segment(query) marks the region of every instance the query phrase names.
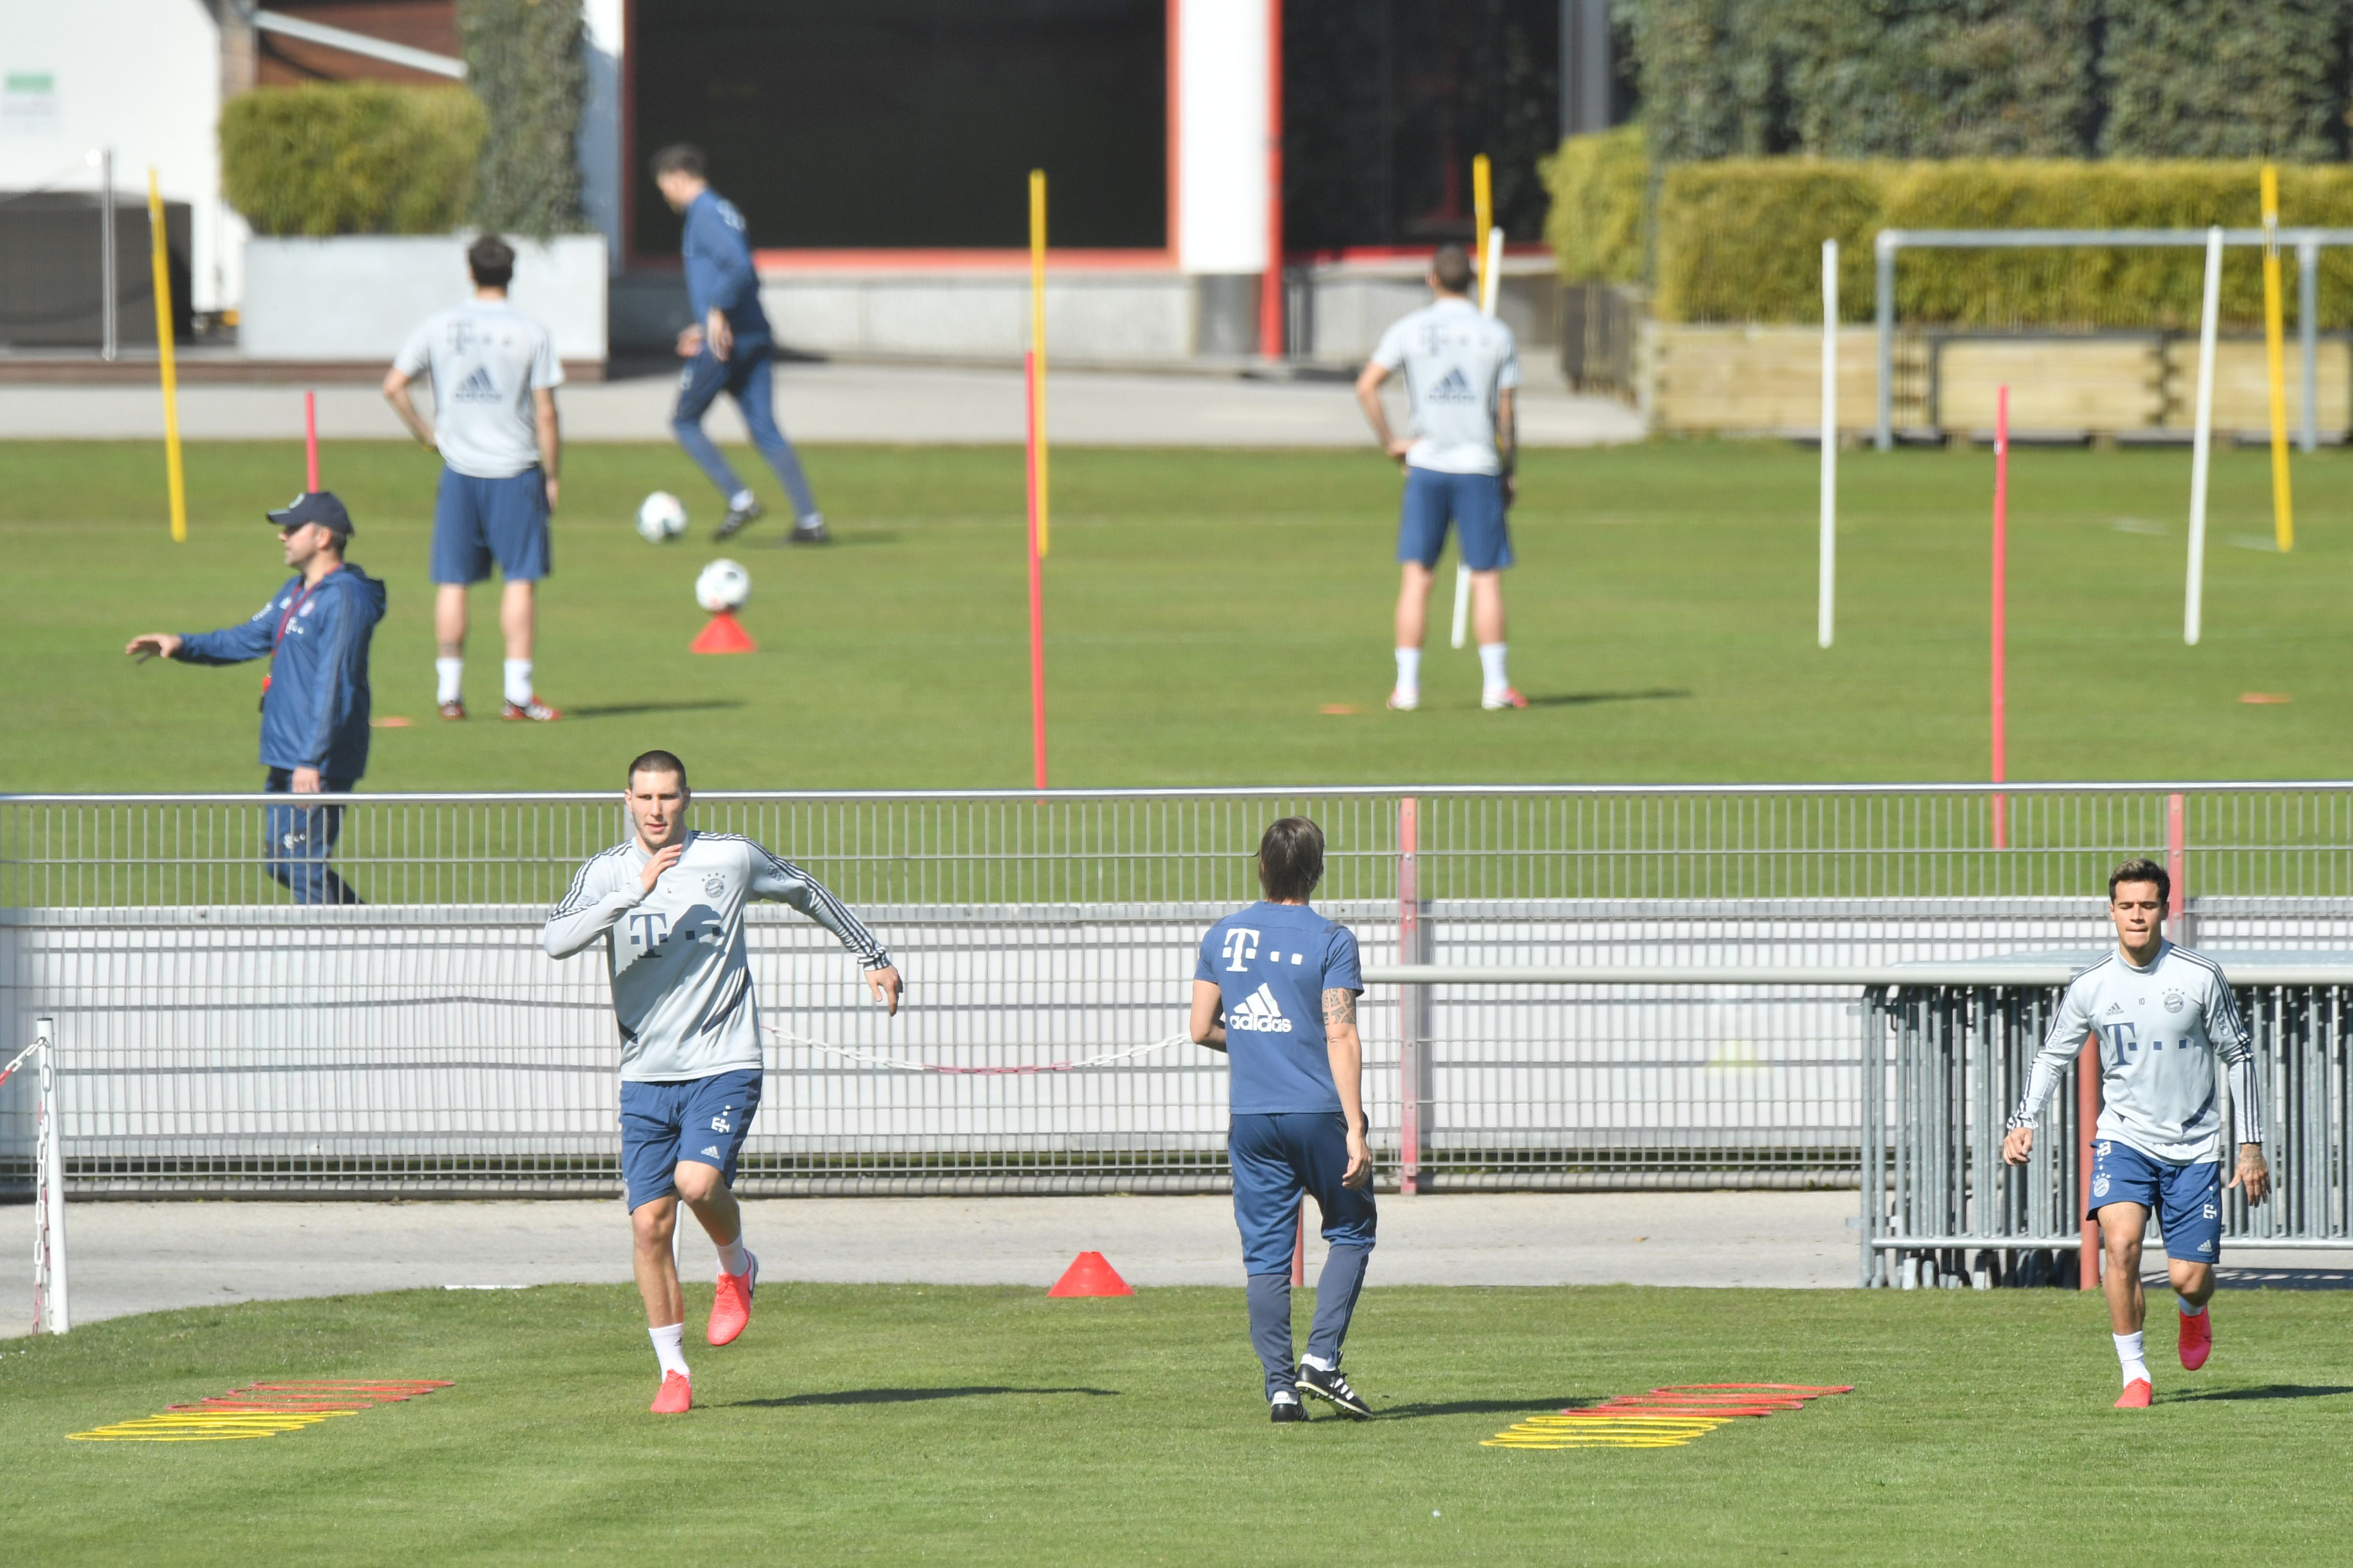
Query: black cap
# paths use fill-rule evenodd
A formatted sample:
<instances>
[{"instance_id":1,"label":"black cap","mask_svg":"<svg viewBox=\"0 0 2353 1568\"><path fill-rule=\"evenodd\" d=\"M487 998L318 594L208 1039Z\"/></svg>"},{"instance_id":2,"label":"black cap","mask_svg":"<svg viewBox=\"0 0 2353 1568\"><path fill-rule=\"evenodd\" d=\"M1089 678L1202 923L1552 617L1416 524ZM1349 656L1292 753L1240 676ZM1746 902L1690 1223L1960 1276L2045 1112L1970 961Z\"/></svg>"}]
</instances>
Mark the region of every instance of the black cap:
<instances>
[{"instance_id":1,"label":"black cap","mask_svg":"<svg viewBox=\"0 0 2353 1568\"><path fill-rule=\"evenodd\" d=\"M311 523L322 525L341 538L347 538L354 532L353 524L343 503L330 491L301 493L284 509L266 513L267 521L283 531Z\"/></svg>"}]
</instances>

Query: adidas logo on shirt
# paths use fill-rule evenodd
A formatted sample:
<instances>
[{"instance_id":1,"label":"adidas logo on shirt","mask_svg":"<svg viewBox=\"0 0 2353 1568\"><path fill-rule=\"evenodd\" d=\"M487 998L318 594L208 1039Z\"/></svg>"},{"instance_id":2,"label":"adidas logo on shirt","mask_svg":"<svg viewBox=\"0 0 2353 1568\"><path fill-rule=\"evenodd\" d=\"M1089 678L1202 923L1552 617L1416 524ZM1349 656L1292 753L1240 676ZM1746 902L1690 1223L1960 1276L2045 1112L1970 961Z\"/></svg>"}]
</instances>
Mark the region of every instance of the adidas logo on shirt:
<instances>
[{"instance_id":1,"label":"adidas logo on shirt","mask_svg":"<svg viewBox=\"0 0 2353 1568\"><path fill-rule=\"evenodd\" d=\"M1458 367L1450 369L1446 375L1430 387L1425 395L1428 401L1438 403L1472 404L1478 401L1477 395L1462 371Z\"/></svg>"},{"instance_id":2,"label":"adidas logo on shirt","mask_svg":"<svg viewBox=\"0 0 2353 1568\"><path fill-rule=\"evenodd\" d=\"M1293 1022L1283 1016L1269 984L1263 983L1239 1007L1229 1010L1227 1024L1229 1031L1283 1033L1293 1032Z\"/></svg>"},{"instance_id":3,"label":"adidas logo on shirt","mask_svg":"<svg viewBox=\"0 0 2353 1568\"><path fill-rule=\"evenodd\" d=\"M458 402L497 403L501 401L498 388L484 367L477 367L460 384L452 395L452 400Z\"/></svg>"}]
</instances>

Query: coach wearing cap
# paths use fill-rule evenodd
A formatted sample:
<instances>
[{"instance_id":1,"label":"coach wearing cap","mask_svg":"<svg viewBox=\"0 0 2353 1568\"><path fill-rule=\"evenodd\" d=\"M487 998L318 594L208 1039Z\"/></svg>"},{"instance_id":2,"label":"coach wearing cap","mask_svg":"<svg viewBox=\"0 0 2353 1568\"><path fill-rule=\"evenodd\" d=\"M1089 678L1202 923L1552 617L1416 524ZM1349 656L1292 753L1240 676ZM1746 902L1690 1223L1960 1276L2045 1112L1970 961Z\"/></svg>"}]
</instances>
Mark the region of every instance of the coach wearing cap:
<instances>
[{"instance_id":1,"label":"coach wearing cap","mask_svg":"<svg viewBox=\"0 0 2353 1568\"><path fill-rule=\"evenodd\" d=\"M385 584L343 559L353 525L343 505L330 492L304 493L267 519L280 531L285 563L296 573L248 623L217 631L190 634L148 633L132 638L124 650L142 662L159 656L190 664L221 665L269 658L261 700L260 755L268 793L347 794L364 772L369 744L369 646L387 603ZM272 878L290 889L296 903L356 903L357 896L326 864L342 825L340 806L298 807L290 804L268 809L266 863Z\"/></svg>"}]
</instances>

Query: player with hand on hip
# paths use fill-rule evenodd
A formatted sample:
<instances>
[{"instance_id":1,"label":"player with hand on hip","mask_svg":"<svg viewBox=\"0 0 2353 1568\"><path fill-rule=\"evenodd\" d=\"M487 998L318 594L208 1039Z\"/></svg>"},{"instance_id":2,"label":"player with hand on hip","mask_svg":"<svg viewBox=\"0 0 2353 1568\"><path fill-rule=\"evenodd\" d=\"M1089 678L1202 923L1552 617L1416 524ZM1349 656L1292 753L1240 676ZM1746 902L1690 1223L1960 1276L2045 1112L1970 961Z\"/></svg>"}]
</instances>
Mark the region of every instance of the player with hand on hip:
<instances>
[{"instance_id":1,"label":"player with hand on hip","mask_svg":"<svg viewBox=\"0 0 2353 1568\"><path fill-rule=\"evenodd\" d=\"M429 317L405 344L383 384L384 395L413 435L444 459L436 500L430 571L436 584L437 708L444 721L466 719L461 683L470 587L489 578L494 562L504 580L500 618L505 643L502 716L508 721L553 721L562 714L538 698L533 684L537 583L550 574L549 517L558 501L561 444L554 389L565 379L548 331L507 302L515 253L499 236L478 237L467 253L475 298ZM428 373L433 385L435 423L427 427L410 398L409 383Z\"/></svg>"},{"instance_id":2,"label":"player with hand on hip","mask_svg":"<svg viewBox=\"0 0 2353 1568\"><path fill-rule=\"evenodd\" d=\"M1515 494L1515 390L1522 383L1513 335L1503 322L1482 313L1468 297L1473 269L1462 247L1450 244L1437 249L1427 279L1435 301L1390 326L1356 384L1356 398L1384 451L1398 461L1406 477L1398 551L1402 580L1395 616L1396 683L1388 706L1407 711L1419 707L1420 659L1434 568L1440 558L1450 521L1459 527L1459 556L1471 574L1472 616L1482 667L1482 708L1488 710L1524 709L1528 703L1509 681L1501 573L1514 563L1505 513ZM1410 439L1393 436L1378 391L1388 374L1404 373L1411 412Z\"/></svg>"},{"instance_id":3,"label":"player with hand on hip","mask_svg":"<svg viewBox=\"0 0 2353 1568\"><path fill-rule=\"evenodd\" d=\"M866 926L813 878L743 836L689 831L683 820L691 797L684 764L672 753L653 750L631 762L625 797L632 835L584 866L543 929L550 957L568 958L603 937L622 1044L620 1113L624 1171L634 1236L634 1268L662 1379L653 1412L681 1414L691 1406L691 1375L682 1350L684 1307L672 1250L677 1200L682 1196L719 1251L719 1277L706 1338L713 1346L730 1343L747 1326L759 1266L743 1244L741 1210L731 1190L737 1161L761 1096L764 1059L744 935L744 904L755 898L786 902L826 928L860 960L871 994L896 1016L902 984L890 957Z\"/></svg>"},{"instance_id":4,"label":"player with hand on hip","mask_svg":"<svg viewBox=\"0 0 2353 1568\"><path fill-rule=\"evenodd\" d=\"M2211 960L2165 940L2161 930L2171 882L2165 868L2145 858L2119 865L2109 879L2109 911L2118 948L2070 982L2003 1142L2004 1161L2026 1163L2034 1140L2033 1123L2089 1034L2097 1034L2103 1102L2097 1121L2089 1212L2101 1226L2105 1254L2105 1289L2124 1389L2116 1408L2147 1407L2153 1387L2144 1353L2145 1300L2140 1277L2144 1229L2151 1209L2158 1211L2179 1308L2179 1357L2185 1370L2201 1368L2211 1350L2210 1312L2221 1230L2222 1127L2216 1097L2218 1059L2227 1073L2237 1147L2232 1187L2243 1187L2249 1203L2261 1203L2269 1188L2251 1040L2224 973Z\"/></svg>"},{"instance_id":5,"label":"player with hand on hip","mask_svg":"<svg viewBox=\"0 0 2353 1568\"><path fill-rule=\"evenodd\" d=\"M775 423L770 363L775 352L772 331L759 299L759 284L744 221L738 210L709 187L702 150L681 142L659 150L651 160L651 174L666 203L683 216L682 252L693 322L679 334L676 351L686 360L671 424L678 441L727 500L729 510L715 533L725 542L765 513L752 490L744 486L702 427L702 416L723 390L734 400L751 437L787 492L797 518L788 542L822 544L831 538L794 447Z\"/></svg>"},{"instance_id":6,"label":"player with hand on hip","mask_svg":"<svg viewBox=\"0 0 2353 1568\"><path fill-rule=\"evenodd\" d=\"M1300 1392L1325 1400L1357 1419L1373 1413L1339 1371L1342 1349L1375 1241L1377 1217L1361 1087L1362 1047L1354 1019L1361 984L1356 942L1349 930L1312 910L1307 900L1321 879L1324 845L1321 829L1307 818L1285 817L1265 829L1256 864L1265 900L1213 925L1199 946L1190 1013L1191 1038L1229 1057L1230 1065L1229 1149L1236 1217L1243 1246L1251 1342L1261 1362L1271 1419L1277 1424L1306 1420ZM1304 1196L1314 1194L1328 1249L1306 1352L1293 1364L1290 1292L1292 1258Z\"/></svg>"}]
</instances>

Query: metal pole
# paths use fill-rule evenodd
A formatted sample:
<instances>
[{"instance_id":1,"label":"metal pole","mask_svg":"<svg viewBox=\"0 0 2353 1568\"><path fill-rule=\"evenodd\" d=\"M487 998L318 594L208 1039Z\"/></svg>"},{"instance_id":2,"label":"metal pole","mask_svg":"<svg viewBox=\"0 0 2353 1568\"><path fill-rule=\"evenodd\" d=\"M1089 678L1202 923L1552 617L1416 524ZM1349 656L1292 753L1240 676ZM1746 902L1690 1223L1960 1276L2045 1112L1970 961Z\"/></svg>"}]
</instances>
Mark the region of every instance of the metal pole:
<instances>
[{"instance_id":1,"label":"metal pole","mask_svg":"<svg viewBox=\"0 0 2353 1568\"><path fill-rule=\"evenodd\" d=\"M1896 232L1883 230L1875 240L1875 316L1877 334L1877 414L1875 447L1881 452L1891 450L1893 438L1893 334L1894 329L1895 255L1899 239Z\"/></svg>"},{"instance_id":2,"label":"metal pole","mask_svg":"<svg viewBox=\"0 0 2353 1568\"><path fill-rule=\"evenodd\" d=\"M1838 242L1833 238L1822 242L1823 342L1821 369L1818 646L1827 650L1833 643L1834 621L1837 425Z\"/></svg>"},{"instance_id":3,"label":"metal pole","mask_svg":"<svg viewBox=\"0 0 2353 1568\"><path fill-rule=\"evenodd\" d=\"M2212 401L2223 234L2219 226L2208 229L2193 435L2193 465L2184 627L2185 644L2198 645L2202 630L2202 581L2208 486L2211 459Z\"/></svg>"},{"instance_id":4,"label":"metal pole","mask_svg":"<svg viewBox=\"0 0 2353 1568\"><path fill-rule=\"evenodd\" d=\"M1875 993L1866 992L1861 1008L1861 1075L1862 1125L1860 1140L1861 1255L1860 1287L1873 1287L1878 1254L1875 1245L1885 1205L1883 1142L1884 1094L1882 1086L1883 1030Z\"/></svg>"},{"instance_id":5,"label":"metal pole","mask_svg":"<svg viewBox=\"0 0 2353 1568\"><path fill-rule=\"evenodd\" d=\"M41 1048L37 1110L36 1187L35 1332L63 1333L70 1329L70 1316L67 1263L62 1145L56 1095L56 1034L54 1018L43 1017L37 1020L36 1036Z\"/></svg>"},{"instance_id":6,"label":"metal pole","mask_svg":"<svg viewBox=\"0 0 2353 1568\"><path fill-rule=\"evenodd\" d=\"M101 360L111 363L117 359L119 336L117 318L118 292L116 214L112 149L109 148L101 152Z\"/></svg>"},{"instance_id":7,"label":"metal pole","mask_svg":"<svg viewBox=\"0 0 2353 1568\"><path fill-rule=\"evenodd\" d=\"M1419 1185L1420 1119L1419 1115L1420 1013L1426 988L1409 984L1398 990L1400 1129L1399 1194L1415 1195ZM1418 870L1418 798L1407 795L1398 801L1398 848L1399 956L1401 963L1420 963Z\"/></svg>"},{"instance_id":8,"label":"metal pole","mask_svg":"<svg viewBox=\"0 0 2353 1568\"><path fill-rule=\"evenodd\" d=\"M2301 357L2302 409L2300 426L2300 449L2309 456L2316 447L2316 363L2318 242L2307 238L2298 241L2296 250L2299 273L2299 342Z\"/></svg>"}]
</instances>

